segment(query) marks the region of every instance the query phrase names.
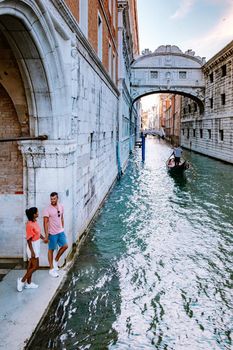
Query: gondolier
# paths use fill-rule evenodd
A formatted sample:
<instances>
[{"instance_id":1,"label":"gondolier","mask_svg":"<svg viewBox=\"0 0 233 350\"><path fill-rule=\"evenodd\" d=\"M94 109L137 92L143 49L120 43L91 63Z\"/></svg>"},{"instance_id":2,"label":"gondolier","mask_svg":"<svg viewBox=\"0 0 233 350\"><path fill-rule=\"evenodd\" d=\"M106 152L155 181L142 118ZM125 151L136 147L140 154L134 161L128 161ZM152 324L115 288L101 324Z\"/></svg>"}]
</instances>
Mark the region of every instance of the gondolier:
<instances>
[{"instance_id":1,"label":"gondolier","mask_svg":"<svg viewBox=\"0 0 233 350\"><path fill-rule=\"evenodd\" d=\"M180 162L181 155L183 151L182 150L180 146L179 145L176 147L174 147L173 154L174 156L175 166L179 166Z\"/></svg>"},{"instance_id":2,"label":"gondolier","mask_svg":"<svg viewBox=\"0 0 233 350\"><path fill-rule=\"evenodd\" d=\"M167 169L170 174L181 174L186 170L189 168L189 164L186 160L181 157L182 151L181 147L178 146L174 148L172 153L168 159L166 163L166 165Z\"/></svg>"}]
</instances>

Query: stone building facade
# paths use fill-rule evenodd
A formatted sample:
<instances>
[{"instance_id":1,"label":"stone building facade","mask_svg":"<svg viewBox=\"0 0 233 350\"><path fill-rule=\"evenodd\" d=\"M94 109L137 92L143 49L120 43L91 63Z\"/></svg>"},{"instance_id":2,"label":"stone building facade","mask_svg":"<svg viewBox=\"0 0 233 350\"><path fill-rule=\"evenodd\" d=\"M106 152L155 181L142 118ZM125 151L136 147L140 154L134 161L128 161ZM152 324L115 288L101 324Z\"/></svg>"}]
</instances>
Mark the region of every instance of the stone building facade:
<instances>
[{"instance_id":1,"label":"stone building facade","mask_svg":"<svg viewBox=\"0 0 233 350\"><path fill-rule=\"evenodd\" d=\"M201 113L197 105L194 101L187 98L182 98L181 117L181 142L183 146L206 155L232 163L233 163L233 78L232 74L233 66L233 40L212 58L203 66L203 70L205 79L205 90L204 113Z\"/></svg>"},{"instance_id":2,"label":"stone building facade","mask_svg":"<svg viewBox=\"0 0 233 350\"><path fill-rule=\"evenodd\" d=\"M118 164L120 171L124 171L127 164L129 151L130 153L134 147L136 135L139 135L140 124L138 121L138 112L140 107L138 103L133 105L131 97L130 88L131 64L135 56L139 54L138 26L137 21L137 10L136 1L132 0L131 1L119 0L118 3L118 36L119 50L118 73L118 87L120 92L119 103L119 139L121 140L118 144ZM129 36L128 33L132 33Z\"/></svg>"},{"instance_id":3,"label":"stone building facade","mask_svg":"<svg viewBox=\"0 0 233 350\"><path fill-rule=\"evenodd\" d=\"M49 194L53 191L57 191L65 208L65 227L70 249L78 239L89 223L117 177L119 170L119 164L116 150L117 144L120 158L125 140L120 132L123 123L120 108L121 85L118 86L118 69L122 67L118 62L120 55L118 47L119 30L118 25L118 2L113 0L40 0L36 1L24 0L3 0L0 4L0 131L1 135L0 152L0 220L1 224L0 247L0 257L9 257L26 258L25 223L26 219L24 213L25 208L37 205L40 215L39 222L42 227L42 210L49 202ZM42 244L42 265L47 265L47 246ZM129 46L121 64L132 58L133 46ZM134 37L131 32L135 29L130 25L124 30L128 37ZM134 130L129 123L127 152L130 148L129 139ZM47 140L40 140L39 135L47 135Z\"/></svg>"}]
</instances>

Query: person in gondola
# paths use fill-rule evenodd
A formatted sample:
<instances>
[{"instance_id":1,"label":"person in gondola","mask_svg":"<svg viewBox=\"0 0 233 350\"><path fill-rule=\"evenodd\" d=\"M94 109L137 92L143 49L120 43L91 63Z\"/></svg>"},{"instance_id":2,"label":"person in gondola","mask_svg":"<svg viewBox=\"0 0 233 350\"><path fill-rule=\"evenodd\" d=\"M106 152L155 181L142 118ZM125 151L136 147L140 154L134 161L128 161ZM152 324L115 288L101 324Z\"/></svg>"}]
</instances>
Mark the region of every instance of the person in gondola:
<instances>
[{"instance_id":1,"label":"person in gondola","mask_svg":"<svg viewBox=\"0 0 233 350\"><path fill-rule=\"evenodd\" d=\"M175 166L179 166L180 162L181 155L183 151L182 150L180 146L179 145L175 145L174 149L173 150L174 159L175 163Z\"/></svg>"}]
</instances>

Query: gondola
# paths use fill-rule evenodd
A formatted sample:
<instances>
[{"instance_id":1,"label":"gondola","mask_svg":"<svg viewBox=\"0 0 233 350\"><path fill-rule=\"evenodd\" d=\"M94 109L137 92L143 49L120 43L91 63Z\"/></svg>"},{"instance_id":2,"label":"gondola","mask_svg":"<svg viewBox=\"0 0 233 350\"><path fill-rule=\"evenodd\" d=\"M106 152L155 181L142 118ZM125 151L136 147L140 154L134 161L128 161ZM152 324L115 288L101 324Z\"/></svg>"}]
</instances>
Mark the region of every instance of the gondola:
<instances>
[{"instance_id":1,"label":"gondola","mask_svg":"<svg viewBox=\"0 0 233 350\"><path fill-rule=\"evenodd\" d=\"M189 164L185 159L181 158L180 161L179 165L175 165L174 157L170 156L166 163L166 165L167 171L171 174L183 174L185 170L189 168Z\"/></svg>"}]
</instances>

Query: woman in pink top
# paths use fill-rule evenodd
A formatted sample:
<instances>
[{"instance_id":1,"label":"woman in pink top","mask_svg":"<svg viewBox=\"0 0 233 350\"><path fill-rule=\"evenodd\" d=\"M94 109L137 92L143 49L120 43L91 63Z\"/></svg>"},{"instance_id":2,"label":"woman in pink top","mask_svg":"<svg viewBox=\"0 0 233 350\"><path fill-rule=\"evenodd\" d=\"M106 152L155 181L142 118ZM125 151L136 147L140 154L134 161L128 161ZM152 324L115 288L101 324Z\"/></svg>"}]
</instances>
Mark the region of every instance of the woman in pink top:
<instances>
[{"instance_id":1,"label":"woman in pink top","mask_svg":"<svg viewBox=\"0 0 233 350\"><path fill-rule=\"evenodd\" d=\"M26 210L26 214L28 219L26 226L27 251L29 261L27 271L23 278L17 278L17 290L22 293L23 288L29 289L34 288L38 288L38 285L30 281L32 277L33 272L37 270L39 267L40 242L40 238L45 239L41 234L40 228L37 222L38 214L38 210L36 207L32 207Z\"/></svg>"}]
</instances>

